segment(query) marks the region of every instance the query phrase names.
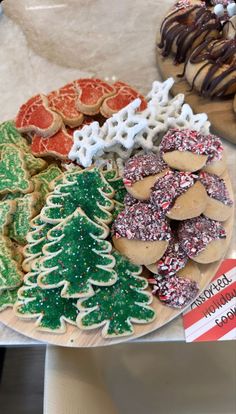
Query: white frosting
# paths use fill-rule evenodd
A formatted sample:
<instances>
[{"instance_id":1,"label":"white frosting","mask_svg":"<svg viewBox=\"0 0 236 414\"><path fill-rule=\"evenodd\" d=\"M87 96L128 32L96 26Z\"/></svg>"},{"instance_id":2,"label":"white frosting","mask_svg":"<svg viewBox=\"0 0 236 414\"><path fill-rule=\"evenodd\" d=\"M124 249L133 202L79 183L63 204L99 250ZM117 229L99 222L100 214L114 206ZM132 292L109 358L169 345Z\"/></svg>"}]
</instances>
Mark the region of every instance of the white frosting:
<instances>
[{"instance_id":1,"label":"white frosting","mask_svg":"<svg viewBox=\"0 0 236 414\"><path fill-rule=\"evenodd\" d=\"M215 5L214 9L214 13L219 17L223 16L224 14L224 8L223 4L218 4L216 5Z\"/></svg>"},{"instance_id":2,"label":"white frosting","mask_svg":"<svg viewBox=\"0 0 236 414\"><path fill-rule=\"evenodd\" d=\"M231 3L227 5L227 12L230 18L231 17L233 16L236 15L236 3Z\"/></svg>"}]
</instances>

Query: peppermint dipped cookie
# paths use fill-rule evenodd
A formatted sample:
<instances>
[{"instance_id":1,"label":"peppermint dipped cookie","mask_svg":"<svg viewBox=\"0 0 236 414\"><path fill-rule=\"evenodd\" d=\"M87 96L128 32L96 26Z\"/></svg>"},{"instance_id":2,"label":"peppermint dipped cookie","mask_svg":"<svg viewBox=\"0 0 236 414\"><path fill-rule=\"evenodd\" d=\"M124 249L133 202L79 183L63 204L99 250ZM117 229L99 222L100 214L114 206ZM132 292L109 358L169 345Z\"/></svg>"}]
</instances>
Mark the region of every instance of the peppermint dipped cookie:
<instances>
[{"instance_id":1,"label":"peppermint dipped cookie","mask_svg":"<svg viewBox=\"0 0 236 414\"><path fill-rule=\"evenodd\" d=\"M150 202L162 215L166 215L168 218L176 220L184 220L199 216L206 209L207 199L206 191L203 185L197 180L197 176L189 172L169 171L155 183L151 191Z\"/></svg>"},{"instance_id":2,"label":"peppermint dipped cookie","mask_svg":"<svg viewBox=\"0 0 236 414\"><path fill-rule=\"evenodd\" d=\"M126 162L124 170L124 177L123 181L127 191L135 198L141 200L147 200L150 196L151 188L157 180L165 174L169 170L168 166L159 155L151 153L152 154L141 155L132 157Z\"/></svg>"},{"instance_id":3,"label":"peppermint dipped cookie","mask_svg":"<svg viewBox=\"0 0 236 414\"><path fill-rule=\"evenodd\" d=\"M119 213L113 225L112 231L113 235L112 239L115 247L121 253L125 255L134 263L147 265L154 263L162 257L168 247L168 243L171 237L169 224L166 219L162 218L157 210L153 209L153 207L146 203L138 202L132 206L126 207L123 211Z\"/></svg>"},{"instance_id":4,"label":"peppermint dipped cookie","mask_svg":"<svg viewBox=\"0 0 236 414\"><path fill-rule=\"evenodd\" d=\"M206 190L207 194L207 205L204 211L204 215L213 220L221 221L225 221L230 217L232 210L233 206L233 202L231 199L225 183L223 179L213 174L209 174L202 170L199 175L199 180L204 186Z\"/></svg>"},{"instance_id":5,"label":"peppermint dipped cookie","mask_svg":"<svg viewBox=\"0 0 236 414\"><path fill-rule=\"evenodd\" d=\"M219 138L212 134L204 135L194 130L187 130L171 129L165 135L162 140L160 146L160 152L163 159L170 167L178 170L195 172L203 168L205 171L219 175L223 174L226 168L226 162L222 144Z\"/></svg>"},{"instance_id":6,"label":"peppermint dipped cookie","mask_svg":"<svg viewBox=\"0 0 236 414\"><path fill-rule=\"evenodd\" d=\"M223 226L217 221L215 221L203 216L183 221L179 224L178 233L178 237L181 245L184 250L188 256L190 258L198 263L206 264L214 262L219 260L223 258L227 247L226 238L227 237L226 232Z\"/></svg>"}]
</instances>

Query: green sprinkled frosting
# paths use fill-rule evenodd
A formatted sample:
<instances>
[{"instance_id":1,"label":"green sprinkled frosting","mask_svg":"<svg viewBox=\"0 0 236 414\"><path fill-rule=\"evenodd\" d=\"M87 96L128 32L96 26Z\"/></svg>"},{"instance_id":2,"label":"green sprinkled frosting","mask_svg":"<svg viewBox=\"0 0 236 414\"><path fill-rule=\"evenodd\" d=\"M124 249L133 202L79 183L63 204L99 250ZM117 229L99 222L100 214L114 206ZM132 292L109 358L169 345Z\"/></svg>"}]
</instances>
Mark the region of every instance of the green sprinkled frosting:
<instances>
[{"instance_id":1,"label":"green sprinkled frosting","mask_svg":"<svg viewBox=\"0 0 236 414\"><path fill-rule=\"evenodd\" d=\"M102 222L107 223L111 222L112 217L109 212L113 207L113 201L110 199L113 195L113 191L97 168L91 170L85 170L72 173L65 178L69 178L66 183L60 184L56 186L52 194L49 195L46 202L46 206L42 209L41 216L44 221L56 224L73 213L76 208L80 207L90 219L98 223Z\"/></svg>"},{"instance_id":2,"label":"green sprinkled frosting","mask_svg":"<svg viewBox=\"0 0 236 414\"><path fill-rule=\"evenodd\" d=\"M19 292L19 298L15 308L16 313L19 317L30 318L37 318L36 324L39 330L51 331L61 333L66 331L66 326L65 321L74 325L79 312L76 299L68 299L61 297L61 288L47 289L42 289L36 285L21 288Z\"/></svg>"},{"instance_id":3,"label":"green sprinkled frosting","mask_svg":"<svg viewBox=\"0 0 236 414\"><path fill-rule=\"evenodd\" d=\"M30 183L28 177L28 173L26 172L24 160L23 159L21 150L20 150L12 145L5 145L1 152L0 169L0 193L4 194L8 192L16 192L18 191L24 193L30 190Z\"/></svg>"},{"instance_id":4,"label":"green sprinkled frosting","mask_svg":"<svg viewBox=\"0 0 236 414\"><path fill-rule=\"evenodd\" d=\"M5 289L7 290L0 291L0 312L8 307L13 307L13 306L17 299L17 293L18 289L12 289L14 290Z\"/></svg>"},{"instance_id":5,"label":"green sprinkled frosting","mask_svg":"<svg viewBox=\"0 0 236 414\"><path fill-rule=\"evenodd\" d=\"M52 242L45 245L43 249L43 256L41 260L42 266L42 271L38 279L38 283L41 287L46 288L58 286L63 286L62 292L62 296L67 297L85 297L93 293L93 289L92 285L98 285L103 286L112 284L116 281L117 275L113 269L114 265L114 258L109 254L111 250L111 244L107 241L103 240L107 234L105 229L92 221L83 213L81 209L77 209L73 214L49 231L48 236Z\"/></svg>"},{"instance_id":6,"label":"green sprinkled frosting","mask_svg":"<svg viewBox=\"0 0 236 414\"><path fill-rule=\"evenodd\" d=\"M138 276L141 272L142 268L133 264L126 258L117 252L112 252L116 260L115 270L118 276L118 280L114 285L107 287L96 287L94 295L79 302L79 306L81 313L78 318L78 326L82 329L90 329L104 326L102 333L103 337L115 337L119 336L130 335L134 332L133 323L150 323L155 317L155 312L149 305L152 299L150 294L142 291L148 286L147 280Z\"/></svg>"},{"instance_id":7,"label":"green sprinkled frosting","mask_svg":"<svg viewBox=\"0 0 236 414\"><path fill-rule=\"evenodd\" d=\"M0 291L7 289L12 289L18 286L20 286L21 282L23 276L21 271L20 271L17 263L12 256L12 246L9 240L5 236L0 236Z\"/></svg>"}]
</instances>

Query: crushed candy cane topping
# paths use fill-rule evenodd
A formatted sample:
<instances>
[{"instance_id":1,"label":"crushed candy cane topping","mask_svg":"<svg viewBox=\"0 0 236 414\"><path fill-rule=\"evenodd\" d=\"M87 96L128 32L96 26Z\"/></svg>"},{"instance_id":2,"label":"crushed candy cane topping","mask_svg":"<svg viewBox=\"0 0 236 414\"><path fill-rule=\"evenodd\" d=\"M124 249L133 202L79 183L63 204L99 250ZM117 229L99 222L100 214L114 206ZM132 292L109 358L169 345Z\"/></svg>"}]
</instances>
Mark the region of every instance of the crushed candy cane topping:
<instances>
[{"instance_id":1,"label":"crushed candy cane topping","mask_svg":"<svg viewBox=\"0 0 236 414\"><path fill-rule=\"evenodd\" d=\"M200 216L195 218L182 221L179 225L178 232L178 236L180 243L182 247L186 253L190 258L197 256L200 252L204 250L207 245L214 240L226 238L226 233L224 228L219 222L215 221L203 216Z\"/></svg>"},{"instance_id":2,"label":"crushed candy cane topping","mask_svg":"<svg viewBox=\"0 0 236 414\"><path fill-rule=\"evenodd\" d=\"M162 276L166 276L167 277L171 276L175 274L186 265L188 258L187 254L185 252L180 245L180 243L173 237L172 237L169 243L168 247L166 251L162 257L156 264L156 273Z\"/></svg>"},{"instance_id":3,"label":"crushed candy cane topping","mask_svg":"<svg viewBox=\"0 0 236 414\"><path fill-rule=\"evenodd\" d=\"M146 203L139 202L129 207L126 207L123 211L119 213L114 223L113 222L112 233L116 238L123 237L130 239L136 239L146 241L168 241L171 237L169 224L166 219L161 218L159 213Z\"/></svg>"},{"instance_id":4,"label":"crushed candy cane topping","mask_svg":"<svg viewBox=\"0 0 236 414\"><path fill-rule=\"evenodd\" d=\"M223 179L213 174L205 173L207 172L201 171L199 175L199 179L200 181L204 186L207 192L208 196L212 198L221 202L226 205L231 206L233 205L233 201L231 199L228 191L224 181Z\"/></svg>"},{"instance_id":5,"label":"crushed candy cane topping","mask_svg":"<svg viewBox=\"0 0 236 414\"><path fill-rule=\"evenodd\" d=\"M163 214L169 211L173 206L176 199L181 195L185 193L188 189L194 185L197 176L191 173L187 172L172 171L168 171L164 176L158 179L152 188L151 193L150 199L150 203L158 209Z\"/></svg>"},{"instance_id":6,"label":"crushed candy cane topping","mask_svg":"<svg viewBox=\"0 0 236 414\"><path fill-rule=\"evenodd\" d=\"M137 203L140 200L138 200L131 195L132 194L127 193L125 196L124 201L125 206L131 206Z\"/></svg>"},{"instance_id":7,"label":"crushed candy cane topping","mask_svg":"<svg viewBox=\"0 0 236 414\"><path fill-rule=\"evenodd\" d=\"M130 186L134 183L141 180L146 177L152 175L158 174L164 170L169 168L167 164L163 161L160 155L154 154L148 154L142 155L134 156L127 161L125 165L124 172L123 177L124 175L124 184Z\"/></svg>"},{"instance_id":8,"label":"crushed candy cane topping","mask_svg":"<svg viewBox=\"0 0 236 414\"><path fill-rule=\"evenodd\" d=\"M165 135L162 140L160 146L160 152L161 154L172 151L177 150L181 152L188 151L192 152L199 155L208 155L207 164L220 160L222 158L223 148L220 138L212 134L204 135L194 130L188 130L170 129Z\"/></svg>"},{"instance_id":9,"label":"crushed candy cane topping","mask_svg":"<svg viewBox=\"0 0 236 414\"><path fill-rule=\"evenodd\" d=\"M152 294L157 295L160 301L163 302L169 306L176 308L181 308L189 304L195 298L199 291L198 284L194 281L174 275L167 278L157 275L155 278L155 282L154 284L150 282L150 284L153 284L153 289Z\"/></svg>"}]
</instances>

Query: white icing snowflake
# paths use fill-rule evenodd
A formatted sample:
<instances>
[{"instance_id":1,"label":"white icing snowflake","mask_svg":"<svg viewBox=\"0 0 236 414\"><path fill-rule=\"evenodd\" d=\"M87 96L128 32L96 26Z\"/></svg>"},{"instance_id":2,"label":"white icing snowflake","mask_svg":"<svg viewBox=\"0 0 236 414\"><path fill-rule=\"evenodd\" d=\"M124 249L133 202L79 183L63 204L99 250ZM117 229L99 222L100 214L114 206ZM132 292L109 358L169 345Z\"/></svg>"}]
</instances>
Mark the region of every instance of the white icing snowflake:
<instances>
[{"instance_id":1,"label":"white icing snowflake","mask_svg":"<svg viewBox=\"0 0 236 414\"><path fill-rule=\"evenodd\" d=\"M187 129L191 129L195 130L204 134L208 134L209 133L210 123L207 119L207 115L205 113L193 114L193 112L191 108L188 104L184 104L179 115L176 117L168 117L167 121L167 125L168 129L171 128Z\"/></svg>"}]
</instances>

